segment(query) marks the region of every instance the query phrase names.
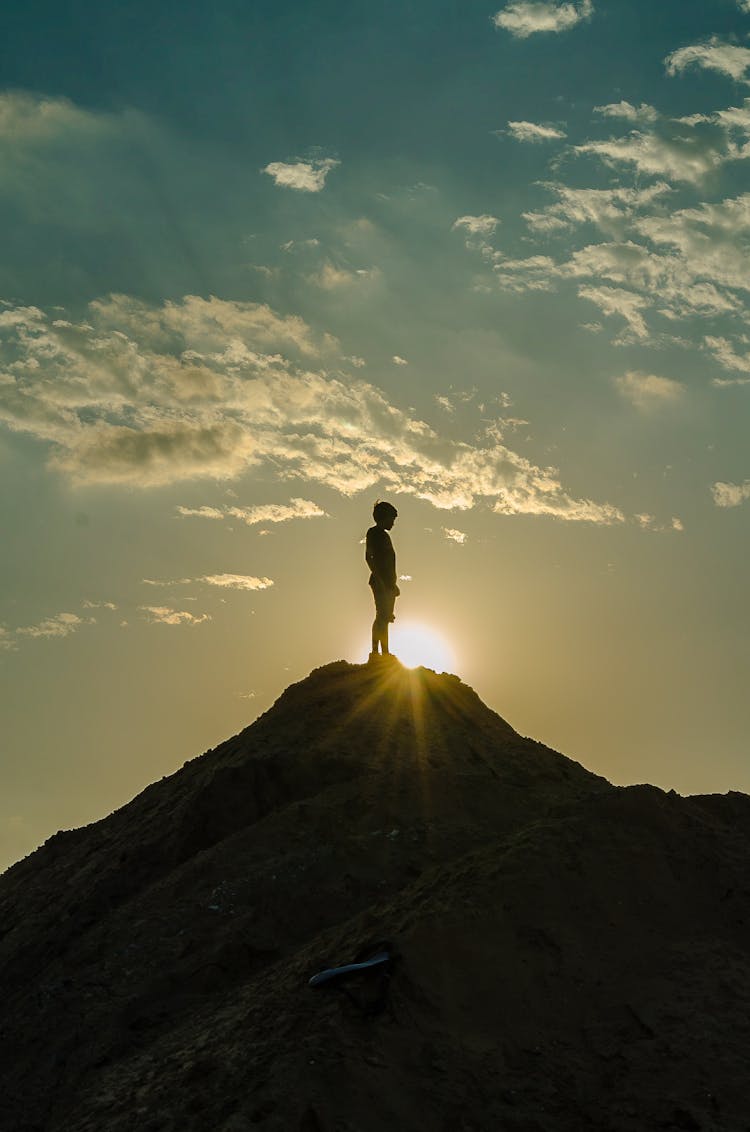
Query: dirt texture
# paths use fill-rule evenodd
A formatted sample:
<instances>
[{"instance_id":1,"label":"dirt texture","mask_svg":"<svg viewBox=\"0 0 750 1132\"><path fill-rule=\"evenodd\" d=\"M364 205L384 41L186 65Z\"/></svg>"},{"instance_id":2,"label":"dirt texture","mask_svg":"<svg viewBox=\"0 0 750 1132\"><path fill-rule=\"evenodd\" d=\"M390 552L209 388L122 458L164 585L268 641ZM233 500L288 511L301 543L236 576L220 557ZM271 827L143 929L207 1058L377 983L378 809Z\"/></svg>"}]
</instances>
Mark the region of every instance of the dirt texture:
<instances>
[{"instance_id":1,"label":"dirt texture","mask_svg":"<svg viewBox=\"0 0 750 1132\"><path fill-rule=\"evenodd\" d=\"M750 1132L750 798L740 794L684 798L647 785L619 788L514 730L455 677L385 664L361 666L336 661L291 687L252 725L92 826L58 834L0 878L0 1128L5 1132L644 1132L661 1129ZM309 977L385 939L397 957L387 970L354 977L341 989L310 989Z\"/></svg>"}]
</instances>

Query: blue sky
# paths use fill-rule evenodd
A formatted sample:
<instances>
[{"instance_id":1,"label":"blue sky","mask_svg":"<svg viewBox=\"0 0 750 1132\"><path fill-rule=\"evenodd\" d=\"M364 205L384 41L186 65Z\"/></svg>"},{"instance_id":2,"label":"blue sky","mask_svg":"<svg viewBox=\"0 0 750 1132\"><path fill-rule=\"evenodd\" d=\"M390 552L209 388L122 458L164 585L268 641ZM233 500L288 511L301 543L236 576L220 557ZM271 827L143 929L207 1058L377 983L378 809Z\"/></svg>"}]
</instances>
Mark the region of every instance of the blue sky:
<instances>
[{"instance_id":1,"label":"blue sky","mask_svg":"<svg viewBox=\"0 0 750 1132\"><path fill-rule=\"evenodd\" d=\"M743 678L748 658L745 574L750 487L747 439L750 194L750 4L516 1L505 4L276 4L19 6L9 15L0 52L0 467L5 553L0 564L0 654L9 723L0 853L9 861L61 826L90 820L255 716L293 679L341 654L357 660L371 618L359 543L376 496L391 496L402 514L393 536L406 574L398 616L439 630L452 646L457 671L513 724L618 781L648 780L683 790L748 789Z\"/></svg>"}]
</instances>

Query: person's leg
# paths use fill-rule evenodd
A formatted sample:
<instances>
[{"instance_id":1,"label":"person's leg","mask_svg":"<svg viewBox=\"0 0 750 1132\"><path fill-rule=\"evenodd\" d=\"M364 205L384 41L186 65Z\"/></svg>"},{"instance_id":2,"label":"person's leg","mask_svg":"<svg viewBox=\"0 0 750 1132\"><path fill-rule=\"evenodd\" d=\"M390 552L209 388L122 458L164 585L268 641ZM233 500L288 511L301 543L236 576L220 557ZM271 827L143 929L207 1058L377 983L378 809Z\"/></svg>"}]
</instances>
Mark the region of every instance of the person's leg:
<instances>
[{"instance_id":1,"label":"person's leg","mask_svg":"<svg viewBox=\"0 0 750 1132\"><path fill-rule=\"evenodd\" d=\"M376 616L372 626L372 654L377 654L380 645L380 651L384 654L388 654L388 621L383 615L382 611L379 607L376 612Z\"/></svg>"}]
</instances>

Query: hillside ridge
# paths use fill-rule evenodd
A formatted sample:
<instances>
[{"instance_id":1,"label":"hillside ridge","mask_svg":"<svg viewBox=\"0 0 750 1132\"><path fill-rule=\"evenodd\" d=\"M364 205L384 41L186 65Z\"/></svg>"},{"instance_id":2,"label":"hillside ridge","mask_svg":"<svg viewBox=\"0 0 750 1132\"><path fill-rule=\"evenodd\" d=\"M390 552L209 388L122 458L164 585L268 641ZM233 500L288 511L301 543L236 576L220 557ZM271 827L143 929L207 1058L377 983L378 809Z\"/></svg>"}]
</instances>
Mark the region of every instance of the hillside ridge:
<instances>
[{"instance_id":1,"label":"hillside ridge","mask_svg":"<svg viewBox=\"0 0 750 1132\"><path fill-rule=\"evenodd\" d=\"M91 826L58 835L0 877L0 991L3 1001L0 1125L11 1132L156 1131L376 1132L388 1127L410 1130L638 1130L649 1127L743 1130L741 1086L750 1002L750 799L740 794L687 798L649 786L618 787L516 731L454 675L337 661L294 683L256 721ZM311 993L306 980L321 966L348 961L368 940L392 939L401 956L383 1015L366 1022L342 996Z\"/></svg>"}]
</instances>

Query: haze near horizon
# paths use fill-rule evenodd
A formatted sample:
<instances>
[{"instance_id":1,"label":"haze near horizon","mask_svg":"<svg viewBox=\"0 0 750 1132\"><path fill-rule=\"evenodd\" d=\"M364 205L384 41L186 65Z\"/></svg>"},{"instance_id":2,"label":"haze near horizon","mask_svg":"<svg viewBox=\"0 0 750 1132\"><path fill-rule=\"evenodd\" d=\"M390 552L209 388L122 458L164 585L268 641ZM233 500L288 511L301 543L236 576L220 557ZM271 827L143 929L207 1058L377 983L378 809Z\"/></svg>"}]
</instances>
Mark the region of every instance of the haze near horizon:
<instances>
[{"instance_id":1,"label":"haze near horizon","mask_svg":"<svg viewBox=\"0 0 750 1132\"><path fill-rule=\"evenodd\" d=\"M362 543L376 497L392 499L400 513L393 533L401 588L392 640L409 624L417 650L407 663L446 664L430 650L439 639L463 680L515 727L620 785L645 781L686 793L749 789L745 679L749 654L746 591L750 470L747 453L750 97L750 11L745 0L697 3L511 1L503 5L230 4L103 7L84 0L65 9L37 0L9 14L0 53L0 187L4 250L0 270L1 674L4 751L0 863L9 865L58 829L89 823L254 719L291 683L334 658L365 659L372 615Z\"/></svg>"}]
</instances>

